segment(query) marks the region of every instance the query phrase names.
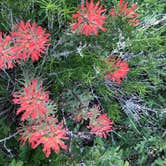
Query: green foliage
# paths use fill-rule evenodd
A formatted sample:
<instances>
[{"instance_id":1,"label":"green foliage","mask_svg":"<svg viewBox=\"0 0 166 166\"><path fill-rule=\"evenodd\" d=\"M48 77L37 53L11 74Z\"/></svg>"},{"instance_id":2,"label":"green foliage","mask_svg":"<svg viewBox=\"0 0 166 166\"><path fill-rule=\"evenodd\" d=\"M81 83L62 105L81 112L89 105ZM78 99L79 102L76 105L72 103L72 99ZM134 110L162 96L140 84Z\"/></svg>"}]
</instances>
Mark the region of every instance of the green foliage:
<instances>
[{"instance_id":1,"label":"green foliage","mask_svg":"<svg viewBox=\"0 0 166 166\"><path fill-rule=\"evenodd\" d=\"M90 160L85 162L87 165L101 166L100 165L106 166L110 165L109 166L113 165L122 166L129 166L129 164L128 162L123 160L122 157L122 151L118 148L120 147L112 147L108 148L104 146L104 142L100 139L96 139L96 140L93 147L90 151L91 155L90 156Z\"/></svg>"},{"instance_id":2,"label":"green foliage","mask_svg":"<svg viewBox=\"0 0 166 166\"><path fill-rule=\"evenodd\" d=\"M110 104L110 106L108 110L108 114L114 122L115 121L116 121L120 119L122 115L121 114L121 109L120 104L119 106L117 102L113 102L113 100Z\"/></svg>"},{"instance_id":3,"label":"green foliage","mask_svg":"<svg viewBox=\"0 0 166 166\"><path fill-rule=\"evenodd\" d=\"M39 11L39 17L40 15L42 19L40 20L45 21L49 22L48 23L48 29L54 33L57 33L54 28L56 26L58 27L59 25L59 29L58 32L61 31L62 26L66 26L65 25L64 23L68 20L71 20L71 13L75 13L73 12L77 10L76 9L67 3L66 4L66 0L35 0L37 7L38 5ZM56 20L58 21L55 21Z\"/></svg>"},{"instance_id":4,"label":"green foliage","mask_svg":"<svg viewBox=\"0 0 166 166\"><path fill-rule=\"evenodd\" d=\"M71 87L73 86L73 82L81 82L85 84L89 84L88 83L93 81L97 77L99 77L99 73L98 75L97 70L101 70L103 65L103 63L98 56L90 52L86 52L88 51L82 53L83 56L81 58L81 56L77 54L72 56L69 58L62 60L64 59L55 59L55 57L51 57L48 66L45 66L43 71L49 73L48 78L50 75L50 77L54 82L53 84L54 88L54 92L62 88Z\"/></svg>"},{"instance_id":5,"label":"green foliage","mask_svg":"<svg viewBox=\"0 0 166 166\"><path fill-rule=\"evenodd\" d=\"M0 85L1 83L0 90L0 97L5 97L6 96L8 92L7 93L6 81L5 80L0 78Z\"/></svg>"},{"instance_id":6,"label":"green foliage","mask_svg":"<svg viewBox=\"0 0 166 166\"><path fill-rule=\"evenodd\" d=\"M9 126L7 124L6 119L2 119L1 117L0 122L0 139L1 139L6 135L8 135L11 130Z\"/></svg>"},{"instance_id":7,"label":"green foliage","mask_svg":"<svg viewBox=\"0 0 166 166\"><path fill-rule=\"evenodd\" d=\"M50 92L50 96L57 104L57 108L60 119L67 118L67 127L77 133L86 130L85 127L88 123L88 119L77 124L74 120L74 116L78 113L86 114L91 106L96 104L100 106L102 111L106 112L114 123L114 130L105 141L99 138L84 139L73 137L69 140L69 149L65 152L63 151L58 154L52 153L49 158L45 158L41 146L36 149L31 149L29 145L21 146L17 141L19 136L14 137L4 142L0 142L0 162L5 166L27 166L31 165L38 166L73 166L80 166L81 164L96 166L138 166L142 165L151 166L162 166L166 165L166 146L165 141L166 137L165 128L166 89L165 85L166 67L165 69L166 59L165 53L166 47L166 25L164 12L165 8L165 4L164 0L146 0L142 1L136 0L130 1L138 4L138 11L140 14L140 25L136 27L131 27L125 19L113 19L109 17L105 26L109 30L105 33L101 31L98 36L85 36L71 33L69 26L72 22L71 14L77 12L77 6L81 1L53 0L1 0L0 5L0 30L8 33L14 24L21 20L35 22L45 28L52 34L51 41L51 45L43 59L36 63L27 62L21 66L17 67L13 70L1 71L0 76L0 139L7 137L10 133L14 133L18 125L19 117L15 117L15 110L17 106L13 106L11 99L12 94L16 89L20 89L18 82L28 75L28 78L38 74L40 78L44 78L44 85ZM128 60L130 70L127 76L120 85L113 82L104 81L104 76L110 67L106 64L104 59L112 54ZM101 0L108 10L120 1L111 0ZM132 102L125 104L136 96L134 107ZM12 110L4 114L3 113L6 109ZM11 151L6 151L11 148Z\"/></svg>"},{"instance_id":8,"label":"green foliage","mask_svg":"<svg viewBox=\"0 0 166 166\"><path fill-rule=\"evenodd\" d=\"M165 7L165 1L163 0L144 0L144 3L143 3L140 1L137 2L141 5L139 8L140 13L143 18L142 19L146 18L147 15L150 16L158 14L164 13Z\"/></svg>"},{"instance_id":9,"label":"green foliage","mask_svg":"<svg viewBox=\"0 0 166 166\"><path fill-rule=\"evenodd\" d=\"M15 161L17 160L13 159L9 166L23 166L23 161L19 161L17 162Z\"/></svg>"},{"instance_id":10,"label":"green foliage","mask_svg":"<svg viewBox=\"0 0 166 166\"><path fill-rule=\"evenodd\" d=\"M20 0L1 0L0 3L1 6L0 11L0 17L1 21L0 26L1 31L5 31L6 32L10 31L11 28L17 21L22 19L27 20L30 18L34 21L34 4L32 0L28 0L24 1ZM21 14L24 13L24 16Z\"/></svg>"},{"instance_id":11,"label":"green foliage","mask_svg":"<svg viewBox=\"0 0 166 166\"><path fill-rule=\"evenodd\" d=\"M157 53L160 54L164 53L166 46L162 43L165 43L166 39L165 35L165 28L164 26L161 28L155 27L144 29L140 29L135 33L134 38L133 40L129 40L128 43L129 43L129 47L131 47L131 50L137 52L137 53L141 51L145 51L145 52L153 54L153 55Z\"/></svg>"},{"instance_id":12,"label":"green foliage","mask_svg":"<svg viewBox=\"0 0 166 166\"><path fill-rule=\"evenodd\" d=\"M162 136L161 134L161 137L157 136L152 136L148 138L147 138L136 145L135 149L138 153L138 163L142 164L143 165L151 165L152 162L153 164L160 161L160 164L162 161L164 164L164 160L166 153L166 146L165 139L166 137L164 136L165 134L164 132ZM158 160L160 160L159 161L155 161Z\"/></svg>"}]
</instances>

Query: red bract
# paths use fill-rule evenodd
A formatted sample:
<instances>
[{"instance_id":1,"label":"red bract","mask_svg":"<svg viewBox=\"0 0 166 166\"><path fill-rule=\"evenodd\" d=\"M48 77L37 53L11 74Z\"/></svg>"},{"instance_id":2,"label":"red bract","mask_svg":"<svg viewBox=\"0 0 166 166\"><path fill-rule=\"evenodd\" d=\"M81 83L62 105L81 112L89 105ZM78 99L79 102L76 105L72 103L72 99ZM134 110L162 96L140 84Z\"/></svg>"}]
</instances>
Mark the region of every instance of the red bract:
<instances>
[{"instance_id":1,"label":"red bract","mask_svg":"<svg viewBox=\"0 0 166 166\"><path fill-rule=\"evenodd\" d=\"M103 114L99 115L95 120L91 120L90 118L90 123L88 127L89 128L91 129L91 133L92 132L99 136L99 137L106 138L108 133L112 131L112 123L109 118L108 118L106 114Z\"/></svg>"},{"instance_id":2,"label":"red bract","mask_svg":"<svg viewBox=\"0 0 166 166\"><path fill-rule=\"evenodd\" d=\"M38 61L41 56L41 54L46 52L46 47L50 45L49 43L48 45L49 39L50 34L46 33L44 29L40 26L37 26L34 22L31 26L30 22L23 23L25 22L21 21L15 28L15 31L11 32L11 36L15 39L15 44L14 51L17 52L17 55L19 59L24 59L24 61L27 61L31 56L32 61Z\"/></svg>"},{"instance_id":3,"label":"red bract","mask_svg":"<svg viewBox=\"0 0 166 166\"><path fill-rule=\"evenodd\" d=\"M106 74L105 79L106 80L111 79L112 81L116 81L119 85L123 79L124 79L127 74L129 70L129 68L128 64L126 60L122 60L119 58L111 57L107 59L111 64L112 65L110 69L110 72Z\"/></svg>"},{"instance_id":4,"label":"red bract","mask_svg":"<svg viewBox=\"0 0 166 166\"><path fill-rule=\"evenodd\" d=\"M16 60L16 56L15 56L11 46L12 40L13 39L9 36L5 36L3 39L3 35L0 31L0 69L9 69L14 67L14 61Z\"/></svg>"},{"instance_id":5,"label":"red bract","mask_svg":"<svg viewBox=\"0 0 166 166\"><path fill-rule=\"evenodd\" d=\"M59 125L55 126L57 127L50 126L50 130L45 137L41 137L43 138L39 141L44 145L43 152L45 153L46 157L50 157L49 156L51 152L51 148L53 149L55 153L58 153L60 151L60 147L65 150L67 150L67 147L62 140L62 139L65 140L69 138L64 135L66 135L66 131L67 130L63 129L63 125L61 124Z\"/></svg>"},{"instance_id":6,"label":"red bract","mask_svg":"<svg viewBox=\"0 0 166 166\"><path fill-rule=\"evenodd\" d=\"M58 124L58 120L55 118L49 117L45 119L45 120L38 124L34 124L29 125L32 127L26 127L28 128L32 128L27 130L25 128L21 133L20 131L21 138L21 142L24 143L28 140L29 143L33 149L34 149L40 145L41 143L43 146L43 152L45 153L46 157L49 157L52 148L56 154L57 153L60 151L60 148L65 149L66 151L67 147L64 143L63 140L67 140L69 138L67 137L66 136L66 131L63 126L63 122L62 122Z\"/></svg>"},{"instance_id":7,"label":"red bract","mask_svg":"<svg viewBox=\"0 0 166 166\"><path fill-rule=\"evenodd\" d=\"M134 26L139 25L137 24L141 21L138 19L137 19L139 14L136 12L135 11L137 7L136 3L135 5L134 3L129 10L128 6L128 2L125 3L123 0L120 0L119 5L117 10L114 8L112 8L110 12L108 13L114 17L115 16L119 16L126 17L128 20L130 24L130 25Z\"/></svg>"},{"instance_id":8,"label":"red bract","mask_svg":"<svg viewBox=\"0 0 166 166\"><path fill-rule=\"evenodd\" d=\"M93 1L94 0L90 0L90 2L87 0L86 1L86 5L84 5L84 3L81 4L79 8L80 8L78 12L77 13L72 15L72 18L76 19L77 21L76 23L72 24L72 28L74 32L79 32L81 34L86 34L84 35L88 36L92 34L93 34L97 35L99 30L106 31L106 28L103 27L104 22L105 24L106 16L102 15L102 13L106 11L103 6L98 6L100 5L100 1L98 1L95 5Z\"/></svg>"},{"instance_id":9,"label":"red bract","mask_svg":"<svg viewBox=\"0 0 166 166\"><path fill-rule=\"evenodd\" d=\"M17 113L18 114L22 112L24 112L21 119L23 121L28 119L29 118L35 119L46 114L48 110L47 109L47 102L49 101L49 97L48 92L45 92L42 87L42 84L40 83L35 79L33 79L29 84L24 87L23 92L19 92L14 94L13 96L14 96L13 102L17 104L20 104L20 108L18 108Z\"/></svg>"}]
</instances>

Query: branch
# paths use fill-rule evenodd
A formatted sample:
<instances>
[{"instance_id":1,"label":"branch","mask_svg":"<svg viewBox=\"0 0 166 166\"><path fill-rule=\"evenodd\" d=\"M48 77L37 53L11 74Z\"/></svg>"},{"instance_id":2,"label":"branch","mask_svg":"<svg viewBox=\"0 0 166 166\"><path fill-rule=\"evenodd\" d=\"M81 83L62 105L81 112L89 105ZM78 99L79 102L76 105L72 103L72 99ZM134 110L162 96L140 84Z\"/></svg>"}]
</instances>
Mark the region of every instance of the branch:
<instances>
[{"instance_id":1,"label":"branch","mask_svg":"<svg viewBox=\"0 0 166 166\"><path fill-rule=\"evenodd\" d=\"M109 83L107 80L106 84L108 88L108 90L111 90L115 92L113 97L121 104L121 107L122 109L128 117L132 118L132 120L136 121L138 123L141 118L150 118L154 120L154 118L150 115L155 114L156 114L156 110L150 109L152 108L147 107L143 99L141 99L141 97L136 94L128 95L130 94L125 93L123 89L120 87L115 85L110 81Z\"/></svg>"},{"instance_id":2,"label":"branch","mask_svg":"<svg viewBox=\"0 0 166 166\"><path fill-rule=\"evenodd\" d=\"M84 139L89 140L93 140L95 136L95 133L93 132L77 132L67 131L67 135L70 137L72 137Z\"/></svg>"},{"instance_id":3,"label":"branch","mask_svg":"<svg viewBox=\"0 0 166 166\"><path fill-rule=\"evenodd\" d=\"M19 132L18 131L16 132L11 135L0 140L0 143L8 140L16 136Z\"/></svg>"}]
</instances>

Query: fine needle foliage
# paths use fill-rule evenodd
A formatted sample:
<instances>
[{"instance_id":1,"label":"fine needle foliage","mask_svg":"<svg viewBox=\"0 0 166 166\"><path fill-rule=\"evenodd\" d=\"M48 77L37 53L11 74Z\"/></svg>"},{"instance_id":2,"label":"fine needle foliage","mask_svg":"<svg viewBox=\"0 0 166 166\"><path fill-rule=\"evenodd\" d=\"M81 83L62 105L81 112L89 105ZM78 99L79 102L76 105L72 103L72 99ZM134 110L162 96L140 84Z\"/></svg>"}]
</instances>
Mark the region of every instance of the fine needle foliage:
<instances>
[{"instance_id":1,"label":"fine needle foliage","mask_svg":"<svg viewBox=\"0 0 166 166\"><path fill-rule=\"evenodd\" d=\"M0 124L0 166L100 166L162 166L166 165L166 86L166 11L165 0L135 0L129 1L123 0L27 0L0 0Z\"/></svg>"}]
</instances>

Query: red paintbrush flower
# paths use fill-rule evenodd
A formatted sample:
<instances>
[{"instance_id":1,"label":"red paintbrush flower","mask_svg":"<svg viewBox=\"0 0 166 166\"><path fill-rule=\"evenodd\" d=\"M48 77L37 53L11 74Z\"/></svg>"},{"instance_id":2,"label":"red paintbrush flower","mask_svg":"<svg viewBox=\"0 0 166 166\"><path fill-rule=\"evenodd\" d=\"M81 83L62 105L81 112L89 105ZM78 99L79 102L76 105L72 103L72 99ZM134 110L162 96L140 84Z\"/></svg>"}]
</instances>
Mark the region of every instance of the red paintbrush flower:
<instances>
[{"instance_id":1,"label":"red paintbrush flower","mask_svg":"<svg viewBox=\"0 0 166 166\"><path fill-rule=\"evenodd\" d=\"M0 31L0 69L9 69L14 67L14 63L16 59L16 57L11 46L12 42L12 38L9 36L7 36L3 37L3 35Z\"/></svg>"},{"instance_id":2,"label":"red paintbrush flower","mask_svg":"<svg viewBox=\"0 0 166 166\"><path fill-rule=\"evenodd\" d=\"M55 127L51 125L49 126L50 130L46 130L49 131L45 136L41 138L40 142L44 145L43 150L44 154L45 152L46 157L50 157L49 156L51 152L51 149L53 149L55 153L58 153L60 151L60 147L61 148L65 150L67 150L67 146L64 144L63 140L65 140L69 138L67 137L66 136L66 131L63 127L63 124L62 123L60 124Z\"/></svg>"},{"instance_id":3,"label":"red paintbrush flower","mask_svg":"<svg viewBox=\"0 0 166 166\"><path fill-rule=\"evenodd\" d=\"M46 47L50 45L49 43L48 45L49 39L50 34L46 33L44 29L40 26L37 26L34 22L31 26L30 22L23 23L25 22L21 21L20 22L15 28L15 31L11 32L11 36L15 39L15 42L14 51L17 52L17 55L19 59L24 59L24 61L27 61L31 56L32 61L37 61L42 56L40 55L46 52Z\"/></svg>"},{"instance_id":4,"label":"red paintbrush flower","mask_svg":"<svg viewBox=\"0 0 166 166\"><path fill-rule=\"evenodd\" d=\"M45 92L42 87L42 84L40 83L35 79L33 79L29 84L24 87L23 92L14 93L14 97L13 102L17 104L20 104L20 108L18 108L17 113L18 114L22 112L24 112L21 119L23 121L28 119L29 118L35 119L46 114L48 112L47 107L47 102L49 101L49 97L48 92Z\"/></svg>"},{"instance_id":5,"label":"red paintbrush flower","mask_svg":"<svg viewBox=\"0 0 166 166\"><path fill-rule=\"evenodd\" d=\"M99 112L101 112L100 107L99 105L94 105L89 111L87 114L87 116L89 119L89 126L87 126L90 130L93 133L100 137L105 138L106 138L107 134L111 131L112 131L112 124L111 120L107 117L106 113L102 114Z\"/></svg>"},{"instance_id":6,"label":"red paintbrush flower","mask_svg":"<svg viewBox=\"0 0 166 166\"><path fill-rule=\"evenodd\" d=\"M40 123L34 124L32 124L26 127L20 128L19 127L20 133L20 140L24 145L27 140L30 145L31 145L32 149L34 149L40 145L40 144L43 145L43 151L48 158L51 153L51 149L53 149L55 153L58 153L60 150L60 148L65 149L66 151L67 147L64 143L63 140L67 140L69 138L67 137L66 136L66 131L63 126L63 122L60 123L59 124L57 119L52 117L48 117L45 119L40 121Z\"/></svg>"},{"instance_id":7,"label":"red paintbrush flower","mask_svg":"<svg viewBox=\"0 0 166 166\"><path fill-rule=\"evenodd\" d=\"M108 118L106 114L102 114L100 115L95 119L91 120L91 117L90 119L90 123L88 127L88 128L92 129L90 131L94 133L98 136L104 138L106 138L108 133L112 131L112 123L109 118Z\"/></svg>"},{"instance_id":8,"label":"red paintbrush flower","mask_svg":"<svg viewBox=\"0 0 166 166\"><path fill-rule=\"evenodd\" d=\"M128 2L125 3L123 0L120 0L119 4L118 9L112 8L110 12L108 13L114 17L115 16L117 16L126 17L128 20L130 24L130 25L134 26L139 25L137 24L141 21L138 19L138 15L140 15L136 12L135 11L137 7L136 3L135 5L134 3L129 10L128 6Z\"/></svg>"},{"instance_id":9,"label":"red paintbrush flower","mask_svg":"<svg viewBox=\"0 0 166 166\"><path fill-rule=\"evenodd\" d=\"M104 79L106 80L111 79L112 81L116 81L119 85L121 83L122 79L124 79L127 74L129 70L129 68L128 64L126 60L121 60L120 58L110 57L106 60L111 63L112 67L111 65L110 71L111 72L107 73Z\"/></svg>"},{"instance_id":10,"label":"red paintbrush flower","mask_svg":"<svg viewBox=\"0 0 166 166\"><path fill-rule=\"evenodd\" d=\"M88 36L92 34L93 34L97 35L99 30L106 31L106 28L103 27L104 22L105 24L106 16L102 15L102 13L106 11L103 6L98 6L100 5L100 1L98 1L95 5L93 1L94 0L90 0L90 2L87 0L86 1L86 5L83 3L81 3L79 11L75 14L72 15L72 18L77 20L77 22L73 24L72 25L72 30L81 34L86 34L84 35Z\"/></svg>"}]
</instances>

